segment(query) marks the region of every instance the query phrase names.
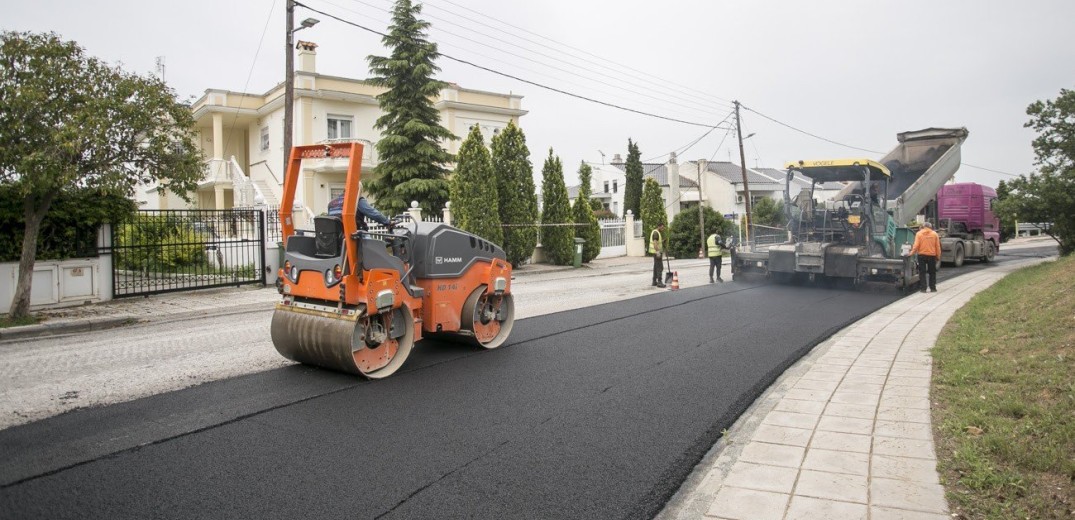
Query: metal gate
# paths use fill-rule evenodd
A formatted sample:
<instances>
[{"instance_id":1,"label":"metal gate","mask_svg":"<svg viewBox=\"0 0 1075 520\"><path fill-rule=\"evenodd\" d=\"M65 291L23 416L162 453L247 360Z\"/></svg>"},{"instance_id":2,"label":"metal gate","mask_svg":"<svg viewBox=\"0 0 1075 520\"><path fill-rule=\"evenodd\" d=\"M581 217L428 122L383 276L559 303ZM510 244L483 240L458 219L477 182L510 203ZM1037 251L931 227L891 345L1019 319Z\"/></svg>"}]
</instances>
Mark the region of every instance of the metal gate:
<instances>
[{"instance_id":1,"label":"metal gate","mask_svg":"<svg viewBox=\"0 0 1075 520\"><path fill-rule=\"evenodd\" d=\"M114 298L219 287L265 283L265 216L261 210L140 210L132 220L115 225L112 231L111 250L113 262L113 294Z\"/></svg>"}]
</instances>

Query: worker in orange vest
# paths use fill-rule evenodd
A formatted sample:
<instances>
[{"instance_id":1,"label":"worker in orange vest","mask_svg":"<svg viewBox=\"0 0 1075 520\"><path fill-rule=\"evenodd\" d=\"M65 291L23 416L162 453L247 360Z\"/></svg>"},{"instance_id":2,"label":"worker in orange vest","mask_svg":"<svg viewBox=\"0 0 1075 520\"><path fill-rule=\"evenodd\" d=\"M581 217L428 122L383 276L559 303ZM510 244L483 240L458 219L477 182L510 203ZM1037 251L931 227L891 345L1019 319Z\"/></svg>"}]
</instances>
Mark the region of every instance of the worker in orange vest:
<instances>
[{"instance_id":1,"label":"worker in orange vest","mask_svg":"<svg viewBox=\"0 0 1075 520\"><path fill-rule=\"evenodd\" d=\"M918 259L920 276L924 278L921 287L921 292L926 292L928 288L931 292L936 292L936 269L941 253L941 247L938 234L932 229L932 225L928 220L916 234L913 246L908 254L918 254Z\"/></svg>"}]
</instances>

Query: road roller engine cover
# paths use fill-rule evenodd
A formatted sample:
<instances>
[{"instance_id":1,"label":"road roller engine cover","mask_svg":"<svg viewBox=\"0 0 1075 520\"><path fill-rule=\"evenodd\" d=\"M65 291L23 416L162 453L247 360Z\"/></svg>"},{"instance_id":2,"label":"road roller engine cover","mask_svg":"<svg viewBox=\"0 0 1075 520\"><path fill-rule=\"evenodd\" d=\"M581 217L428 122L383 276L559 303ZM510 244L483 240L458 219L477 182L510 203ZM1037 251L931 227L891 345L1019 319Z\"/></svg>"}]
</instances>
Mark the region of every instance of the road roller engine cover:
<instances>
[{"instance_id":1,"label":"road roller engine cover","mask_svg":"<svg viewBox=\"0 0 1075 520\"><path fill-rule=\"evenodd\" d=\"M270 333L276 350L287 359L375 379L389 376L402 366L416 342L428 336L467 342L489 350L504 344L514 323L514 307L511 292L511 267L503 250L495 244L446 224L396 219L386 231L375 232L364 228L362 217L355 219L361 169L362 145L358 143L294 147L286 176L280 218L285 244L284 261L280 270L282 301L276 305ZM342 215L313 217L313 231L294 229L292 210L302 160L317 162L320 168L347 160L347 174Z\"/></svg>"}]
</instances>

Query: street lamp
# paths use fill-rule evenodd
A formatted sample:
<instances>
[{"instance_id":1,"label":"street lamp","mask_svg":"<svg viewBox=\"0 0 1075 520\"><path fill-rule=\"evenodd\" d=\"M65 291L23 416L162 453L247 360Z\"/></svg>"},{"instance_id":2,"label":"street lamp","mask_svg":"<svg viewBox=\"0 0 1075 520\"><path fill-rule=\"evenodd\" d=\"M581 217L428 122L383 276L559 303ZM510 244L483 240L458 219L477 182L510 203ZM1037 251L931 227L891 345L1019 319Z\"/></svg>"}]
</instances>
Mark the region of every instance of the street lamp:
<instances>
[{"instance_id":1,"label":"street lamp","mask_svg":"<svg viewBox=\"0 0 1075 520\"><path fill-rule=\"evenodd\" d=\"M704 254L706 246L705 231L704 227L703 204L702 172L707 169L707 160L703 158L697 161L698 171L697 181L698 193L698 211L699 219L700 241L699 258L705 258Z\"/></svg>"},{"instance_id":2,"label":"street lamp","mask_svg":"<svg viewBox=\"0 0 1075 520\"><path fill-rule=\"evenodd\" d=\"M294 90L294 49L293 34L300 30L312 27L320 21L311 17L302 20L298 28L294 28L294 18L295 0L287 0L286 11L285 44L286 48L285 61L285 88L284 111L284 134L283 138L284 156L283 170L285 175L288 170L293 137L293 112Z\"/></svg>"}]
</instances>

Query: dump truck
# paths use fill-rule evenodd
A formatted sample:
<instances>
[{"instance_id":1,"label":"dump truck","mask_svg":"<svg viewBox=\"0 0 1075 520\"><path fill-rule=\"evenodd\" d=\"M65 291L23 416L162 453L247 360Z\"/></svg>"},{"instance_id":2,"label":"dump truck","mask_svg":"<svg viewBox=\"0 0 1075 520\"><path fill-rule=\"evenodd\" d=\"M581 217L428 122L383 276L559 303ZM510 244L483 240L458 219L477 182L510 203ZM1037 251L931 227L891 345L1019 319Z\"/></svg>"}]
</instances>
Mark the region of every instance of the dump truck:
<instances>
[{"instance_id":1,"label":"dump truck","mask_svg":"<svg viewBox=\"0 0 1075 520\"><path fill-rule=\"evenodd\" d=\"M733 278L756 273L783 282L806 278L810 281L832 281L852 285L874 281L888 283L905 290L917 283L919 278L917 265L913 258L903 256L913 245L914 229L910 226L943 186L957 172L960 162L960 147L968 135L967 129L928 128L923 130L897 134L899 145L879 161L864 158L829 160L797 161L786 164L787 176L784 193L784 208L788 223L788 239L785 243L766 246L746 244L737 249L732 260ZM816 186L832 181L845 183L845 187L829 201L819 202L813 197ZM796 173L811 180L811 186L794 195L791 191Z\"/></svg>"},{"instance_id":2,"label":"dump truck","mask_svg":"<svg viewBox=\"0 0 1075 520\"><path fill-rule=\"evenodd\" d=\"M417 341L430 337L466 342L487 350L501 346L510 335L514 320L514 302L511 290L512 269L502 248L480 237L442 223L415 222L398 216L386 230L363 229L364 220L355 219L360 189L362 146L359 142L328 145L299 146L291 150L280 211L282 235L285 239L284 260L279 272L281 301L276 304L270 327L273 345L282 356L295 361L375 379L387 377L400 369ZM347 168L341 216L314 216L312 230L295 229L292 208L303 161L315 161L314 168L331 168L346 160Z\"/></svg>"}]
</instances>

